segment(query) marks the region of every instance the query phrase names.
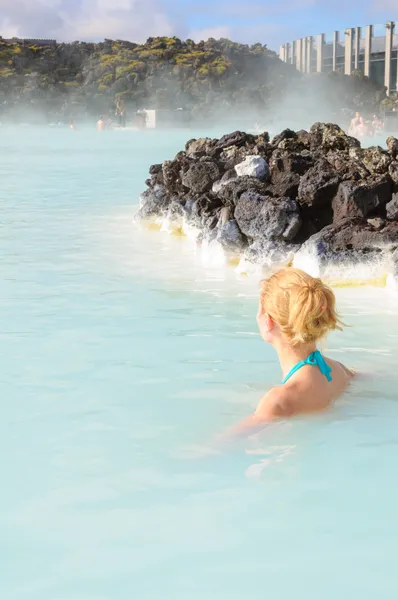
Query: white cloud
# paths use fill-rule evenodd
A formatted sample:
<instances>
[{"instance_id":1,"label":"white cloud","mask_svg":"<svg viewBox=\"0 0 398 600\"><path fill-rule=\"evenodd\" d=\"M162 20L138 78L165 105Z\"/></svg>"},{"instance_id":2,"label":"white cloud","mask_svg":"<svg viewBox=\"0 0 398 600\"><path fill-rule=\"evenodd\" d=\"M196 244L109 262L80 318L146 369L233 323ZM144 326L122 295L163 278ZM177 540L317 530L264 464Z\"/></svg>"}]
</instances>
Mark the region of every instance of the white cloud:
<instances>
[{"instance_id":1,"label":"white cloud","mask_svg":"<svg viewBox=\"0 0 398 600\"><path fill-rule=\"evenodd\" d=\"M79 40L100 40L104 38L121 38L137 41L143 41L150 36L174 34L180 26L179 20L175 18L171 11L164 9L160 0L0 0L0 27L3 37L16 35L23 37L52 37L64 41Z\"/></svg>"},{"instance_id":2,"label":"white cloud","mask_svg":"<svg viewBox=\"0 0 398 600\"><path fill-rule=\"evenodd\" d=\"M187 36L195 41L206 40L211 37L215 39L227 38L237 42L250 44L259 42L266 45L273 50L279 49L280 44L287 40L294 39L294 29L286 25L282 24L259 23L248 25L233 25L235 26L223 25L218 27L193 30Z\"/></svg>"},{"instance_id":3,"label":"white cloud","mask_svg":"<svg viewBox=\"0 0 398 600\"><path fill-rule=\"evenodd\" d=\"M265 19L280 14L288 13L297 10L304 10L312 7L316 5L319 0L285 0L283 3L278 0L244 0L216 0L212 6L198 4L191 8L191 13L202 15L212 15L219 19L220 17L225 18L238 19L242 22L252 21L258 19Z\"/></svg>"},{"instance_id":4,"label":"white cloud","mask_svg":"<svg viewBox=\"0 0 398 600\"><path fill-rule=\"evenodd\" d=\"M331 4L326 0L287 0L282 3L278 0L205 0L201 2L194 0L0 0L0 35L11 37L15 35L23 37L51 37L60 41L85 40L97 41L106 38L118 38L141 42L150 36L165 35L177 35L182 38L190 37L196 40L225 37L244 43L261 42L276 50L282 42L323 31L342 27L341 13L347 6L346 0L336 0ZM344 25L349 26L378 20L398 19L398 5L396 0L352 0ZM377 17L373 11L377 5ZM195 26L195 21L201 25Z\"/></svg>"},{"instance_id":5,"label":"white cloud","mask_svg":"<svg viewBox=\"0 0 398 600\"><path fill-rule=\"evenodd\" d=\"M196 41L208 40L210 38L218 39L223 38L227 38L231 39L232 32L229 26L225 25L225 26L216 27L193 30L189 32L187 37Z\"/></svg>"}]
</instances>

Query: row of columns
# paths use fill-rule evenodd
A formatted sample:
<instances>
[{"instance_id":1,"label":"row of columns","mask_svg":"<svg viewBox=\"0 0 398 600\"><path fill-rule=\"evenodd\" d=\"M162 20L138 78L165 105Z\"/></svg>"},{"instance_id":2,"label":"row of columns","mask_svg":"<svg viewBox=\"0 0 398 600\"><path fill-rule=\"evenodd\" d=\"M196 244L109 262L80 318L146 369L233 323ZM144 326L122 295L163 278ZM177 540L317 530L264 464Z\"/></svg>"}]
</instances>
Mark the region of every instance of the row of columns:
<instances>
[{"instance_id":1,"label":"row of columns","mask_svg":"<svg viewBox=\"0 0 398 600\"><path fill-rule=\"evenodd\" d=\"M291 64L295 63L296 68L301 72L309 74L312 70L312 61L314 53L314 37L307 37L298 40L292 43L281 46L280 53L280 59ZM344 73L351 76L353 70L359 69L359 58L361 49L362 27L348 28L345 32ZM389 94L391 90L391 68L393 41L395 22L388 22L386 25L385 48L385 85ZM374 29L373 25L368 25L365 30L364 75L370 78L370 67ZM322 72L324 61L325 34L319 34L316 38L316 72ZM339 36L339 32L335 31L333 35L332 46L332 68L334 72L337 67L337 56L338 46L340 42ZM397 83L396 88L398 91L398 68L397 71Z\"/></svg>"}]
</instances>

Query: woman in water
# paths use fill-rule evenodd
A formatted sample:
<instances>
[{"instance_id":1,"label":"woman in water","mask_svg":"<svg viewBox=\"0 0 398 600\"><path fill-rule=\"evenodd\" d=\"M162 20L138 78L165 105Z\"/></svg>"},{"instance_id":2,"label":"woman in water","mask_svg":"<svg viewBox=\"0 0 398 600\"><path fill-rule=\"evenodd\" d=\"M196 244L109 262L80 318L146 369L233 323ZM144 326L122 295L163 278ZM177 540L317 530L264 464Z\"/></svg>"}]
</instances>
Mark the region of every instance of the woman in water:
<instances>
[{"instance_id":1,"label":"woman in water","mask_svg":"<svg viewBox=\"0 0 398 600\"><path fill-rule=\"evenodd\" d=\"M356 112L355 116L351 121L349 129L349 135L351 135L355 137L363 137L364 133L365 123L363 118L360 114L359 112Z\"/></svg>"},{"instance_id":2,"label":"woman in water","mask_svg":"<svg viewBox=\"0 0 398 600\"><path fill-rule=\"evenodd\" d=\"M319 279L312 277L301 270L293 268L285 268L262 282L257 322L264 341L271 344L277 353L283 374L282 384L271 389L261 400L254 414L232 430L228 437L244 437L254 434L268 423L279 419L283 419L306 413L313 413L325 410L345 391L353 375L351 371L339 362L324 357L317 348L317 343L333 330L342 330L342 325L335 308L335 296L331 289Z\"/></svg>"}]
</instances>

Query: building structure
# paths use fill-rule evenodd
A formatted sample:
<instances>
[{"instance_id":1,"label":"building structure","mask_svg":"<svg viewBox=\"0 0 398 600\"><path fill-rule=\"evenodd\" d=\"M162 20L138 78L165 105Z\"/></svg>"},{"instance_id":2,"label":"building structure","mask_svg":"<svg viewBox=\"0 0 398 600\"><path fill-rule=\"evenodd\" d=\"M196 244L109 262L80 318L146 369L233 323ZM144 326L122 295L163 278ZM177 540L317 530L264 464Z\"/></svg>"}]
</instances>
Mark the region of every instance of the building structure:
<instances>
[{"instance_id":1,"label":"building structure","mask_svg":"<svg viewBox=\"0 0 398 600\"><path fill-rule=\"evenodd\" d=\"M0 36L0 42L10 43L8 44L18 43L29 46L57 46L57 40L47 39L23 38L14 37L6 39Z\"/></svg>"},{"instance_id":2,"label":"building structure","mask_svg":"<svg viewBox=\"0 0 398 600\"><path fill-rule=\"evenodd\" d=\"M336 31L331 34L322 33L315 36L310 36L282 45L280 49L280 58L285 62L293 65L303 73L340 71L350 76L354 71L360 71L366 76L377 83L385 86L389 95L394 92L398 92L398 71L397 67L398 43L398 27L392 20L384 25L369 25L362 27L349 28L342 32Z\"/></svg>"}]
</instances>

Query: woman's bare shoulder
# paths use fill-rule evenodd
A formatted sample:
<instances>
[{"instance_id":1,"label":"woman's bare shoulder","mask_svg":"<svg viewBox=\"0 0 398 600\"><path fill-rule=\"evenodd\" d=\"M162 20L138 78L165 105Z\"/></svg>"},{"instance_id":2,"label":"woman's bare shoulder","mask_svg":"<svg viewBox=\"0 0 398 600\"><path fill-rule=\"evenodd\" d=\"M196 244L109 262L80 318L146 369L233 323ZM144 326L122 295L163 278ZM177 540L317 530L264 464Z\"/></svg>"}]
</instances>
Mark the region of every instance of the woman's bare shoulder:
<instances>
[{"instance_id":1,"label":"woman's bare shoulder","mask_svg":"<svg viewBox=\"0 0 398 600\"><path fill-rule=\"evenodd\" d=\"M291 401L291 393L287 386L280 385L270 389L262 398L258 406L255 414L260 418L270 420L292 416L294 413L293 403Z\"/></svg>"},{"instance_id":2,"label":"woman's bare shoulder","mask_svg":"<svg viewBox=\"0 0 398 600\"><path fill-rule=\"evenodd\" d=\"M355 371L353 369L349 368L339 361L334 360L327 357L327 361L334 371L335 368L342 370L345 375L350 379L351 379L357 375Z\"/></svg>"}]
</instances>

